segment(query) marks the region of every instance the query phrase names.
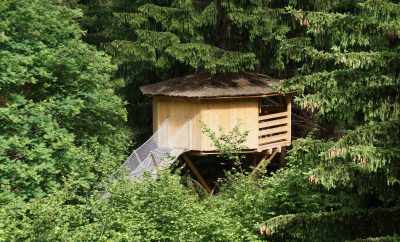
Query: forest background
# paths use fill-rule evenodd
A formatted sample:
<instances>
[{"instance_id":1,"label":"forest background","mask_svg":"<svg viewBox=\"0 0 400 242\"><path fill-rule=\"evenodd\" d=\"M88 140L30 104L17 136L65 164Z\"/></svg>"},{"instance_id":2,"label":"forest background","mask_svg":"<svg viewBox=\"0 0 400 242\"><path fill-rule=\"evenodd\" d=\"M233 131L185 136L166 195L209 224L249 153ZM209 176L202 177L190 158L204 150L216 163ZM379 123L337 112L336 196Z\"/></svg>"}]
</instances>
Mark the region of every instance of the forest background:
<instances>
[{"instance_id":1,"label":"forest background","mask_svg":"<svg viewBox=\"0 0 400 242\"><path fill-rule=\"evenodd\" d=\"M245 0L2 0L0 8L0 241L188 241L340 241L351 240L374 241L373 236L388 241L398 241L400 214L400 100L400 5L398 1L380 0L341 1L329 0L301 1ZM147 179L133 183L123 179L111 183L108 179L132 150L150 135L151 111L150 100L142 96L137 87L145 84L198 72L223 73L243 71L260 72L279 79L287 79L282 91L295 91L295 139L286 156L287 165L271 175L266 175L255 180L242 173L232 172L219 184L220 192L215 197L200 196L189 186L184 185L179 174L162 174L158 180Z\"/></svg>"}]
</instances>

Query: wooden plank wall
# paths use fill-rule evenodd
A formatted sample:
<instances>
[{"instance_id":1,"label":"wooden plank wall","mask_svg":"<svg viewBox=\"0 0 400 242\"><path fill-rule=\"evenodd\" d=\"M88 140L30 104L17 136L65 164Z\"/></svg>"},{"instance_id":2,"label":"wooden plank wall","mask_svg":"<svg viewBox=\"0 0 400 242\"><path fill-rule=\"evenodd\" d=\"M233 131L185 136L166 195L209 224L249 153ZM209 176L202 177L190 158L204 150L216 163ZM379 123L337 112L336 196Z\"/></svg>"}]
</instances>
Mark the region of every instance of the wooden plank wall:
<instances>
[{"instance_id":1,"label":"wooden plank wall","mask_svg":"<svg viewBox=\"0 0 400 242\"><path fill-rule=\"evenodd\" d=\"M201 120L210 128L215 131L218 131L221 126L224 132L230 132L238 123L240 128L243 131L249 131L247 141L244 145L249 149L258 149L258 99L221 99L219 100L206 100L202 102L201 113ZM214 151L215 148L209 138L205 134L201 134L201 151Z\"/></svg>"},{"instance_id":2,"label":"wooden plank wall","mask_svg":"<svg viewBox=\"0 0 400 242\"><path fill-rule=\"evenodd\" d=\"M174 98L162 97L155 97L153 100L153 132L157 131L160 126L168 118L168 130L161 138L160 143L174 142L175 145L179 147L198 147L201 145L195 142L198 140L192 138L200 135L196 123L201 123L198 122L200 110L200 105L198 101L193 101ZM175 141L171 140L177 135L181 136Z\"/></svg>"},{"instance_id":3,"label":"wooden plank wall","mask_svg":"<svg viewBox=\"0 0 400 242\"><path fill-rule=\"evenodd\" d=\"M258 149L258 114L259 108L257 99L227 99L205 100L195 100L164 97L154 97L153 102L153 128L155 132L163 121L168 118L170 126L168 132L168 137L173 137L180 128L186 123L190 123L190 129L188 129L187 137L191 141L180 140L182 146L190 144L191 150L200 151L216 151L209 138L201 132L201 127L203 123L213 130L218 131L221 126L226 133L233 129L240 122L240 129L249 131L248 139L245 145L250 149Z\"/></svg>"}]
</instances>

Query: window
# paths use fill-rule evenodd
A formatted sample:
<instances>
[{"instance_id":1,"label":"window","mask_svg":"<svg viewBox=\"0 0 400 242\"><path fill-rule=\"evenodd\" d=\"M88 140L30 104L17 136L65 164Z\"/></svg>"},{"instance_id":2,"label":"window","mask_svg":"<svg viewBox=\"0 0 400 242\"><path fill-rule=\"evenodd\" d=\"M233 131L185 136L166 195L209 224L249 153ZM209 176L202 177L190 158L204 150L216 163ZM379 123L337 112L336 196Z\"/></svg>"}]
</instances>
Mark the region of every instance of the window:
<instances>
[{"instance_id":1,"label":"window","mask_svg":"<svg viewBox=\"0 0 400 242\"><path fill-rule=\"evenodd\" d=\"M274 96L270 97L262 98L260 101L260 115L267 114L277 113L281 112L285 112L287 109L287 103L284 96Z\"/></svg>"}]
</instances>

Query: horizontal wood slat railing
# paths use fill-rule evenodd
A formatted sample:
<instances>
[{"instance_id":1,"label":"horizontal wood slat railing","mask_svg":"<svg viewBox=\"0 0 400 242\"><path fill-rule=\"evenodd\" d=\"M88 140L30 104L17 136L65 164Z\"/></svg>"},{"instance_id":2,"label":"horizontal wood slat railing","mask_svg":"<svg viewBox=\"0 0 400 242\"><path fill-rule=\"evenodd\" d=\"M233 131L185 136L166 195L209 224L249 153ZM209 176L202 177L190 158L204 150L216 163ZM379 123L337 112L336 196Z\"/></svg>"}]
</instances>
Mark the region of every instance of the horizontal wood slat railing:
<instances>
[{"instance_id":1,"label":"horizontal wood slat railing","mask_svg":"<svg viewBox=\"0 0 400 242\"><path fill-rule=\"evenodd\" d=\"M279 141L287 140L288 134L286 133L278 135L264 137L260 139L260 143L261 145L266 144L268 144Z\"/></svg>"},{"instance_id":2,"label":"horizontal wood slat railing","mask_svg":"<svg viewBox=\"0 0 400 242\"><path fill-rule=\"evenodd\" d=\"M268 121L269 120L259 123L259 129L267 128L269 127L281 125L284 125L288 123L288 121L286 117L282 118L274 120Z\"/></svg>"},{"instance_id":3,"label":"horizontal wood slat railing","mask_svg":"<svg viewBox=\"0 0 400 242\"><path fill-rule=\"evenodd\" d=\"M290 121L289 119L290 115L286 110L285 112L276 113L259 116L259 146L263 146L267 145L273 147L273 144L279 144L283 142L290 141L290 136L289 138L290 132L290 125L289 127Z\"/></svg>"},{"instance_id":4,"label":"horizontal wood slat railing","mask_svg":"<svg viewBox=\"0 0 400 242\"><path fill-rule=\"evenodd\" d=\"M259 121L261 121L277 118L283 117L287 117L288 116L288 112L286 111L284 112L277 113L262 115L263 116L259 116Z\"/></svg>"},{"instance_id":5,"label":"horizontal wood slat railing","mask_svg":"<svg viewBox=\"0 0 400 242\"><path fill-rule=\"evenodd\" d=\"M281 126L273 128L265 129L263 129L259 130L259 137L261 137L274 134L278 133L287 132L288 127L285 125L286 126Z\"/></svg>"}]
</instances>

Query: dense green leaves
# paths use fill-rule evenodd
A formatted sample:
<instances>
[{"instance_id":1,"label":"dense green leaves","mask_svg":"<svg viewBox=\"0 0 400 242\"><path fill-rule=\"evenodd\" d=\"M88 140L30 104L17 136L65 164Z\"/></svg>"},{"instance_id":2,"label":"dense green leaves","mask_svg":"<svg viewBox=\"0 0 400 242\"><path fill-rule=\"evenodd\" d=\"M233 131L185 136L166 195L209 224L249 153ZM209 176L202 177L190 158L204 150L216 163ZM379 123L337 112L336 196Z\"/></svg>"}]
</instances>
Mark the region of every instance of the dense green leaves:
<instances>
[{"instance_id":1,"label":"dense green leaves","mask_svg":"<svg viewBox=\"0 0 400 242\"><path fill-rule=\"evenodd\" d=\"M244 174L228 175L229 179L225 181L221 188L221 194L212 200L231 217L240 221L249 228L253 227L257 229L257 225L262 222L279 215L304 212L304 213L336 210L349 206L359 206L359 201L341 191L337 192L327 192L322 186L314 184L308 177L311 169L307 164L303 163L297 164L292 162L288 168L280 170L270 177L265 177L255 180Z\"/></svg>"},{"instance_id":2,"label":"dense green leaves","mask_svg":"<svg viewBox=\"0 0 400 242\"><path fill-rule=\"evenodd\" d=\"M334 131L319 140L320 150L312 149L319 154L314 158L315 164L314 173L318 182L329 188L349 186L356 189L361 193L375 194L383 202L385 196L381 190L391 193L399 187L398 158L399 142L395 137L399 136L399 105L400 101L399 60L398 23L400 6L390 1L361 1L350 5L335 5L328 11L304 11L291 7L286 9L303 23L306 19L306 27L302 34L302 38L308 38L307 44L287 46L289 53L295 53L295 57L286 56L298 64L298 75L293 77L286 85L287 90L295 90L298 94L296 101L301 107L314 113L319 123L320 129L324 134L324 127L330 126Z\"/></svg>"},{"instance_id":3,"label":"dense green leaves","mask_svg":"<svg viewBox=\"0 0 400 242\"><path fill-rule=\"evenodd\" d=\"M74 19L81 16L80 12L55 4L51 1L7 1L1 3L0 14L0 31L3 37L0 47L0 97L3 101L0 105L0 190L1 202L16 198L29 199L35 197L40 197L60 189L66 181L71 181L78 192L89 189L107 172L121 161L127 145L127 133L124 125L126 114L121 99L114 94L114 89L121 85L117 82L110 80L114 67L107 56L84 43L80 39L83 33Z\"/></svg>"},{"instance_id":4,"label":"dense green leaves","mask_svg":"<svg viewBox=\"0 0 400 242\"><path fill-rule=\"evenodd\" d=\"M0 241L27 240L42 241L161 241L256 241L257 237L252 231L244 227L239 221L226 216L223 211L214 207L210 207L198 200L197 195L187 191L179 182L179 177L161 176L159 182L149 179L136 183L125 181L118 182L111 186L107 194L85 198L75 196L62 192L48 199L44 199L24 205L12 204L0 208Z\"/></svg>"}]
</instances>

